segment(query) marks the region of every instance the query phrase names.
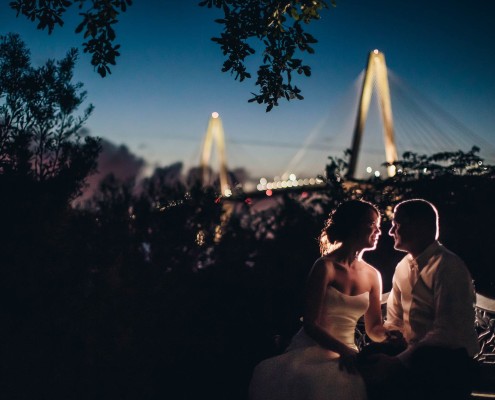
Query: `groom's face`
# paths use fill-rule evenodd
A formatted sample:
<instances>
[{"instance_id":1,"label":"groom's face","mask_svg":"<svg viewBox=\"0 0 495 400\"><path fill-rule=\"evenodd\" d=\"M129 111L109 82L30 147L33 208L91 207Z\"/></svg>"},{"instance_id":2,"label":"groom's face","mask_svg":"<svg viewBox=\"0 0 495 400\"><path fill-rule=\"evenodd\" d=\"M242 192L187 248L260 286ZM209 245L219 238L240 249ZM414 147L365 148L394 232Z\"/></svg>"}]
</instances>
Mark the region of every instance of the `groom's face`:
<instances>
[{"instance_id":1,"label":"groom's face","mask_svg":"<svg viewBox=\"0 0 495 400\"><path fill-rule=\"evenodd\" d=\"M396 210L392 223L392 226L388 234L394 238L394 247L396 250L408 252L410 248L410 246L415 236L413 231L412 233L413 227L407 216L400 212L400 210Z\"/></svg>"}]
</instances>

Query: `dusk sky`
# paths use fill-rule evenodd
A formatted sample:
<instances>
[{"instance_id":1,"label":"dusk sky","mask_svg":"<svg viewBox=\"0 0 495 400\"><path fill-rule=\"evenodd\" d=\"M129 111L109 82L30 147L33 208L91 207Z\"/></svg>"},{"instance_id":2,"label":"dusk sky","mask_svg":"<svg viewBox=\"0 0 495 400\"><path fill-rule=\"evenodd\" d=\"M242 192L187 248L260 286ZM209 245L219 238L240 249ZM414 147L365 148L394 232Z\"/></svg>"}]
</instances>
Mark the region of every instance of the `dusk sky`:
<instances>
[{"instance_id":1,"label":"dusk sky","mask_svg":"<svg viewBox=\"0 0 495 400\"><path fill-rule=\"evenodd\" d=\"M312 67L312 76L297 78L296 83L302 90L304 101L282 102L268 114L264 106L247 102L253 91L259 54L254 55L249 63L253 79L240 83L221 70L224 58L219 47L209 39L220 34L221 26L213 21L220 15L217 10L198 7L198 0L172 1L136 0L116 25L117 42L121 44L121 54L110 76L102 79L90 65L88 55L81 53L74 80L82 81L95 110L86 125L92 135L100 136L117 145L124 144L135 154L145 159L149 166L165 166L181 160L187 167L198 164L201 144L211 112L217 111L221 116L227 140L228 166L244 167L255 177L273 177L288 172L313 176L322 172L329 154L341 156L344 149L350 147L361 75L370 51L376 48L384 53L391 74L392 102L399 154L408 149L423 153L446 150L469 150L473 144L482 146L482 155L491 163L495 163L495 23L495 1L475 0L468 2L440 0L428 2L383 0L371 1L337 0L337 7L323 11L321 20L311 24L308 29L318 40L314 55L303 54L304 61ZM73 33L79 18L66 18L66 25L50 36L22 17L17 18L5 0L0 8L0 34L18 32L31 50L34 64L38 65L50 58L61 58L71 46L80 48L82 36ZM377 106L372 106L363 144L361 170L370 163L375 169L384 158ZM440 111L425 101L419 100L425 111L418 111L410 100L424 98L440 107ZM444 128L433 119L440 115L449 114ZM435 129L444 132L431 139Z\"/></svg>"}]
</instances>

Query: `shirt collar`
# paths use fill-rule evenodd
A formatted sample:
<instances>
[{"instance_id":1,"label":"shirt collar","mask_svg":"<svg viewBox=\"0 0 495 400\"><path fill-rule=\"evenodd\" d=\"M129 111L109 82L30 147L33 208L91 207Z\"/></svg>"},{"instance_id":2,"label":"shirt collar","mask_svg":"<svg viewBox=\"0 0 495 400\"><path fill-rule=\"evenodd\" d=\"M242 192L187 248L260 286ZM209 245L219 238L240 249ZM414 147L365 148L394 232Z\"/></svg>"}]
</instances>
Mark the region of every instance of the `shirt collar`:
<instances>
[{"instance_id":1,"label":"shirt collar","mask_svg":"<svg viewBox=\"0 0 495 400\"><path fill-rule=\"evenodd\" d=\"M428 262L430 258L437 250L442 244L436 240L428 246L424 251L415 258L408 254L408 258L409 264L411 268L416 268L420 271L425 267Z\"/></svg>"}]
</instances>

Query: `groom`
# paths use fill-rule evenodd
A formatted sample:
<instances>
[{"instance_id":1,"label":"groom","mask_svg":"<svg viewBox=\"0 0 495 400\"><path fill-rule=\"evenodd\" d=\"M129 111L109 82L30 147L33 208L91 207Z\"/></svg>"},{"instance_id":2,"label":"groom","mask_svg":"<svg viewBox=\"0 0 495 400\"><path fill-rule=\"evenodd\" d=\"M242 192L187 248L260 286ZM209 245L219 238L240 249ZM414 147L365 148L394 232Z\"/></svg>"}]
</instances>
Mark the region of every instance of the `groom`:
<instances>
[{"instance_id":1,"label":"groom","mask_svg":"<svg viewBox=\"0 0 495 400\"><path fill-rule=\"evenodd\" d=\"M387 303L386 327L393 330L400 330L407 342L407 349L396 356L378 355L370 356L373 374L380 380L369 387L371 398L444 399L465 399L469 396L473 374L473 357L479 350L474 324L474 313L475 293L470 274L463 260L439 243L438 212L431 202L419 199L400 202L394 209L394 218L389 233L394 239L394 249L408 253L397 265L392 282L392 288Z\"/></svg>"}]
</instances>

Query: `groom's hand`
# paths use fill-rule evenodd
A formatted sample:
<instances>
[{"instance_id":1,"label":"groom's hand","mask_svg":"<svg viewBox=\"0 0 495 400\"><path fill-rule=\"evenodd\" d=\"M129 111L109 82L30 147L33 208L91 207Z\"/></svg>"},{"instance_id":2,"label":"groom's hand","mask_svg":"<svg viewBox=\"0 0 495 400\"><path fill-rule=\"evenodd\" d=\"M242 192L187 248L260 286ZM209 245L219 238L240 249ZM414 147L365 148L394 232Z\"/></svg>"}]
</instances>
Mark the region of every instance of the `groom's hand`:
<instances>
[{"instance_id":1,"label":"groom's hand","mask_svg":"<svg viewBox=\"0 0 495 400\"><path fill-rule=\"evenodd\" d=\"M405 340L403 335L401 331L397 330L389 330L385 331L385 333L386 339L385 337L385 342L396 341L401 340Z\"/></svg>"},{"instance_id":2,"label":"groom's hand","mask_svg":"<svg viewBox=\"0 0 495 400\"><path fill-rule=\"evenodd\" d=\"M396 354L401 352L407 348L407 343L401 332L397 330L389 330L391 331L386 331L385 335L386 337L383 343L387 343L386 344L391 346L396 349Z\"/></svg>"},{"instance_id":3,"label":"groom's hand","mask_svg":"<svg viewBox=\"0 0 495 400\"><path fill-rule=\"evenodd\" d=\"M374 354L368 356L359 363L359 369L365 381L369 384L380 384L392 378L403 368L404 368L401 362L397 357L384 354Z\"/></svg>"},{"instance_id":4,"label":"groom's hand","mask_svg":"<svg viewBox=\"0 0 495 400\"><path fill-rule=\"evenodd\" d=\"M358 369L356 365L357 355L358 354L354 352L350 352L346 354L341 354L339 360L339 369L354 374L358 373Z\"/></svg>"}]
</instances>

